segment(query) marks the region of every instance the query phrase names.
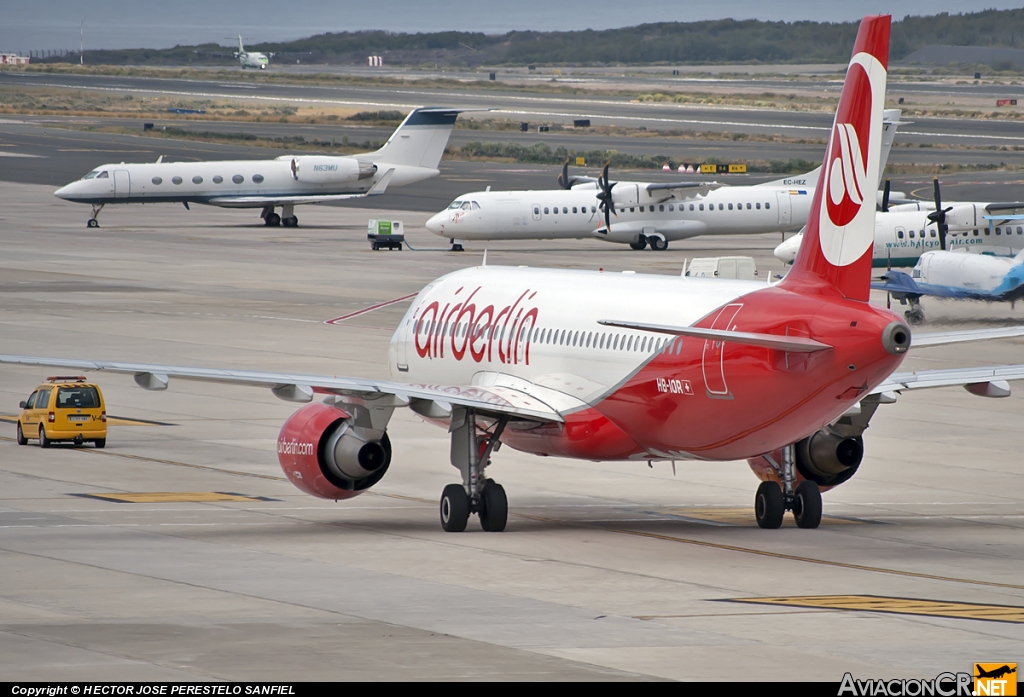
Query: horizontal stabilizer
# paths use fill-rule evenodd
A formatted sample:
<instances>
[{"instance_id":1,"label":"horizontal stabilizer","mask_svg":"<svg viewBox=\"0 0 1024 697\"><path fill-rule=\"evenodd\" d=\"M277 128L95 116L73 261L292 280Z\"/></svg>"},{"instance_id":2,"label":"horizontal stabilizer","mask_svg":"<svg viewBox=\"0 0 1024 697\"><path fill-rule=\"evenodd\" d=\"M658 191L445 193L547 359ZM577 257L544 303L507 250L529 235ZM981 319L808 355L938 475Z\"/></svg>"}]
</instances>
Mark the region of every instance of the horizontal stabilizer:
<instances>
[{"instance_id":1,"label":"horizontal stabilizer","mask_svg":"<svg viewBox=\"0 0 1024 697\"><path fill-rule=\"evenodd\" d=\"M690 337L713 341L724 341L790 352L809 353L833 348L832 346L804 337L790 336L689 327L679 327L631 322L624 322L608 320L600 320L601 325Z\"/></svg>"},{"instance_id":2,"label":"horizontal stabilizer","mask_svg":"<svg viewBox=\"0 0 1024 697\"><path fill-rule=\"evenodd\" d=\"M1011 326L988 329L971 330L914 334L912 342L913 347L920 347L944 345L957 343L986 340L1024 336L1024 326Z\"/></svg>"}]
</instances>

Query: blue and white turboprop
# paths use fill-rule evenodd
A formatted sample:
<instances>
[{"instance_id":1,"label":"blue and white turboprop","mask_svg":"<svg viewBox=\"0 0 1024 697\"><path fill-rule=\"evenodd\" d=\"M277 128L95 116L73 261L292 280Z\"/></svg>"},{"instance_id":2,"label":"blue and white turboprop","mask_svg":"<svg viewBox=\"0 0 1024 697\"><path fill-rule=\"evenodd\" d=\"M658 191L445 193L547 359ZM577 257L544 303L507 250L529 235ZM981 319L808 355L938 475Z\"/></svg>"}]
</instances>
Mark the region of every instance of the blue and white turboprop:
<instances>
[{"instance_id":1,"label":"blue and white turboprop","mask_svg":"<svg viewBox=\"0 0 1024 697\"><path fill-rule=\"evenodd\" d=\"M910 306L905 315L910 323L919 324L925 317L920 305L920 298L924 296L958 300L980 300L990 302L1008 302L1012 304L1024 297L1024 251L1012 258L998 257L982 254L969 254L964 252L932 251L922 255L910 275L900 271L891 270L882 276L883 282L872 283L872 288L885 291L902 304Z\"/></svg>"}]
</instances>

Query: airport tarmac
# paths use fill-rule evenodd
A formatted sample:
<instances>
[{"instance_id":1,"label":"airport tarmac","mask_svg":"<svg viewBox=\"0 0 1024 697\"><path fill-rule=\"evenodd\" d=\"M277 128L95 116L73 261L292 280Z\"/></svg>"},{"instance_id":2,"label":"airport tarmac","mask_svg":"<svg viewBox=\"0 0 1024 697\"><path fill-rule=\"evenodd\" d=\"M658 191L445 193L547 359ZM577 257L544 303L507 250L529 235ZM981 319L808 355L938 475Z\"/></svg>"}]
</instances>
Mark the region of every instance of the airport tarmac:
<instances>
[{"instance_id":1,"label":"airport tarmac","mask_svg":"<svg viewBox=\"0 0 1024 697\"><path fill-rule=\"evenodd\" d=\"M1024 433L1024 392L990 401L953 388L918 392L881 407L865 437L866 460L853 480L825 495L825 521L819 530L758 530L750 510L757 481L744 463L618 464L536 458L504 448L488 472L508 490L511 512L507 532L446 534L438 526L437 497L455 477L446 432L399 410L389 428L395 455L388 475L366 495L338 503L306 497L285 482L276 461L275 440L281 424L295 408L263 390L172 381L166 393L143 392L126 376L96 375L115 422L105 449L18 447L11 422L0 439L0 669L5 680L360 680L426 679L547 680L839 680L847 670L857 678L931 678L942 671L970 671L974 661L1018 661L1024 653ZM407 305L398 303L328 326L324 322L416 291L439 274L480 262L480 251L371 252L364 233L367 217L402 218L415 248L438 249L420 211L306 207L301 229L264 228L236 211L158 206L108 208L99 229L84 228L84 208L54 199L51 187L3 182L0 186L0 352L8 353L385 377L386 343ZM763 272L782 269L770 254L779 236L699 238L664 252L636 252L595 242L489 243L488 263L679 274L684 258L732 253L753 254ZM912 350L903 369L1020 363L1024 339ZM917 332L1020 322L1024 308L924 302L931 321ZM0 365L0 412L9 414L51 370Z\"/></svg>"},{"instance_id":2,"label":"airport tarmac","mask_svg":"<svg viewBox=\"0 0 1024 697\"><path fill-rule=\"evenodd\" d=\"M827 109L817 112L735 106L636 101L636 97L587 93L571 94L532 92L525 90L431 88L414 85L384 86L295 84L240 81L210 81L145 77L33 73L0 71L0 87L81 89L109 95L160 96L197 100L234 99L277 105L327 106L365 110L408 110L419 105L436 105L492 111L467 116L471 118L495 117L520 121L570 124L576 119L589 117L594 125L612 125L653 130L707 130L766 135L782 134L797 138L826 138L834 115ZM1017 120L915 117L912 126L901 131L904 142L974 145L1024 145L1024 135ZM942 95L955 94L960 85L932 85ZM1022 89L1017 86L1004 89L1006 96L1013 97ZM838 76L832 88L836 95L842 83ZM898 99L895 86L887 92L890 99ZM815 85L815 93L829 92L824 85Z\"/></svg>"}]
</instances>

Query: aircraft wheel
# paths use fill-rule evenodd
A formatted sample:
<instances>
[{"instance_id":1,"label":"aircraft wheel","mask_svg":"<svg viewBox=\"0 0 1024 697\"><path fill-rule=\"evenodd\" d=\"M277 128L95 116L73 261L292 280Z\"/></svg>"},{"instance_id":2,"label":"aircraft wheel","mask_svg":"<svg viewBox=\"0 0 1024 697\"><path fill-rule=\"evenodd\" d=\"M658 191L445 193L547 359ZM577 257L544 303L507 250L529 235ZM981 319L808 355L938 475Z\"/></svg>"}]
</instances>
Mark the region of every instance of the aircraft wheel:
<instances>
[{"instance_id":1,"label":"aircraft wheel","mask_svg":"<svg viewBox=\"0 0 1024 697\"><path fill-rule=\"evenodd\" d=\"M797 486L794 493L793 512L797 526L806 529L813 529L819 527L822 516L822 502L820 490L816 483L806 479Z\"/></svg>"},{"instance_id":2,"label":"aircraft wheel","mask_svg":"<svg viewBox=\"0 0 1024 697\"><path fill-rule=\"evenodd\" d=\"M648 243L647 239L644 235L640 235L636 242L632 242L628 245L634 250L639 251L645 249Z\"/></svg>"},{"instance_id":3,"label":"aircraft wheel","mask_svg":"<svg viewBox=\"0 0 1024 697\"><path fill-rule=\"evenodd\" d=\"M279 226L281 223L281 218L277 213L272 213L267 216L265 220L265 224L269 226Z\"/></svg>"},{"instance_id":4,"label":"aircraft wheel","mask_svg":"<svg viewBox=\"0 0 1024 697\"><path fill-rule=\"evenodd\" d=\"M459 244L453 244L450 249L450 251L456 252L460 252L464 251L463 245Z\"/></svg>"},{"instance_id":5,"label":"aircraft wheel","mask_svg":"<svg viewBox=\"0 0 1024 697\"><path fill-rule=\"evenodd\" d=\"M51 446L52 442L46 435L44 427L40 425L39 432L39 446L42 448L48 448Z\"/></svg>"},{"instance_id":6,"label":"aircraft wheel","mask_svg":"<svg viewBox=\"0 0 1024 697\"><path fill-rule=\"evenodd\" d=\"M461 532L465 530L470 512L470 503L469 498L463 486L459 484L450 484L444 488L440 501L440 517L442 528L447 532Z\"/></svg>"},{"instance_id":7,"label":"aircraft wheel","mask_svg":"<svg viewBox=\"0 0 1024 697\"><path fill-rule=\"evenodd\" d=\"M665 251L668 247L668 241L658 237L649 237L649 243L652 250L659 251Z\"/></svg>"},{"instance_id":8,"label":"aircraft wheel","mask_svg":"<svg viewBox=\"0 0 1024 697\"><path fill-rule=\"evenodd\" d=\"M16 441L18 445L27 445L28 441L24 434L20 421L17 424L17 429L16 434L17 436Z\"/></svg>"},{"instance_id":9,"label":"aircraft wheel","mask_svg":"<svg viewBox=\"0 0 1024 697\"><path fill-rule=\"evenodd\" d=\"M922 310L918 309L914 309L905 312L905 316L909 324L918 325L924 322L924 314Z\"/></svg>"},{"instance_id":10,"label":"aircraft wheel","mask_svg":"<svg viewBox=\"0 0 1024 697\"><path fill-rule=\"evenodd\" d=\"M785 511L785 504L783 494L779 484L769 481L760 483L755 496L755 515L759 527L763 529L776 529L781 526Z\"/></svg>"},{"instance_id":11,"label":"aircraft wheel","mask_svg":"<svg viewBox=\"0 0 1024 697\"><path fill-rule=\"evenodd\" d=\"M500 532L504 530L507 522L508 506L507 498L503 487L492 480L488 480L481 491L480 509L478 513L482 529L489 532Z\"/></svg>"},{"instance_id":12,"label":"aircraft wheel","mask_svg":"<svg viewBox=\"0 0 1024 697\"><path fill-rule=\"evenodd\" d=\"M87 221L87 227L90 228L98 228L99 226L98 222L99 221L94 218L92 218Z\"/></svg>"}]
</instances>

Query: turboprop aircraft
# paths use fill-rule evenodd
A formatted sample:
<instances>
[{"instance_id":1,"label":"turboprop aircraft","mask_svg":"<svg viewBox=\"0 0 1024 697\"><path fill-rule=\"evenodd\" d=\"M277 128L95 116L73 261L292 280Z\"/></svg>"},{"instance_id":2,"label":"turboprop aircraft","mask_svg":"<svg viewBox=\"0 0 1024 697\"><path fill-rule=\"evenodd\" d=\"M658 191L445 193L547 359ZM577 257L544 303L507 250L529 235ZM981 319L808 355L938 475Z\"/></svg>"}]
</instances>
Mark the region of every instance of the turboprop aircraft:
<instances>
[{"instance_id":1,"label":"turboprop aircraft","mask_svg":"<svg viewBox=\"0 0 1024 697\"><path fill-rule=\"evenodd\" d=\"M281 399L305 403L322 394L325 401L305 405L285 421L277 440L278 459L287 478L302 491L325 499L346 500L377 484L392 464L389 421L395 408L406 407L451 433L450 461L462 477L442 490L439 506L441 526L450 533L464 530L472 512L486 531L504 530L509 509L504 489L487 475L499 443L535 455L641 463L657 460L700 459L708 469L723 461L746 459L761 481L755 496L755 517L762 528L778 528L789 509L800 527L817 528L822 514L821 491L854 477L864 455L863 433L879 405L895 402L897 392L958 384L982 396L1006 396L1010 379L1024 379L1024 365L895 373L909 349L966 341L1024 335L1024 326L913 336L898 315L868 303L875 199L861 194L877 183L891 17L873 15L862 20L826 151L822 183L813 196L805 240L790 273L779 284L647 274L615 274L598 271L484 266L456 271L433 281L418 294L391 339L387 360L395 380L25 356L0 356L0 362L128 373L145 389L163 390L173 378L268 388Z\"/></svg>"},{"instance_id":2,"label":"turboprop aircraft","mask_svg":"<svg viewBox=\"0 0 1024 697\"><path fill-rule=\"evenodd\" d=\"M238 50L234 55L241 65L242 69L251 68L256 68L261 70L265 70L273 53L268 54L259 52L248 52L244 49L241 34L238 37Z\"/></svg>"},{"instance_id":3,"label":"turboprop aircraft","mask_svg":"<svg viewBox=\"0 0 1024 697\"><path fill-rule=\"evenodd\" d=\"M56 197L75 202L91 204L93 209L87 227L98 227L97 214L108 204L177 202L188 208L191 202L229 208L259 208L265 225L295 227L299 223L293 207L299 204L323 203L383 194L389 186L402 186L439 175L438 166L460 109L429 107L412 110L380 150L351 156L285 155L272 160L185 162L124 163L102 165L55 192Z\"/></svg>"},{"instance_id":4,"label":"turboprop aircraft","mask_svg":"<svg viewBox=\"0 0 1024 697\"><path fill-rule=\"evenodd\" d=\"M924 313L920 306L920 297L927 296L958 300L981 300L989 302L1015 302L1024 298L1024 251L1013 258L998 257L980 254L967 254L963 252L931 251L921 256L910 275L899 271L890 271L882 276L883 282L872 283L873 288L886 291L894 298L910 306L905 315L910 323L916 324L924 321Z\"/></svg>"},{"instance_id":5,"label":"turboprop aircraft","mask_svg":"<svg viewBox=\"0 0 1024 697\"><path fill-rule=\"evenodd\" d=\"M876 215L872 262L874 267L890 268L914 266L923 253L934 250L961 250L1005 256L1012 256L1024 248L1024 216L1004 213L1008 211L1024 210L1024 202L994 203L980 203L958 202L943 208L939 183L936 178L933 183L934 202L905 202L889 207L888 200L889 183L887 179L881 211ZM802 240L802 234L797 234L778 245L774 251L774 256L785 263L793 263Z\"/></svg>"},{"instance_id":6,"label":"turboprop aircraft","mask_svg":"<svg viewBox=\"0 0 1024 697\"><path fill-rule=\"evenodd\" d=\"M670 242L703 235L799 231L805 225L820 169L753 186L725 186L716 182L686 182L664 183L610 181L607 164L600 178L569 177L567 161L559 178L560 189L536 191L486 191L464 194L426 222L427 229L451 241L453 251L461 251L465 240L571 239L595 238L628 245L635 250L666 250ZM900 120L900 109L884 111L884 134L880 145L883 170Z\"/></svg>"}]
</instances>

